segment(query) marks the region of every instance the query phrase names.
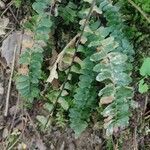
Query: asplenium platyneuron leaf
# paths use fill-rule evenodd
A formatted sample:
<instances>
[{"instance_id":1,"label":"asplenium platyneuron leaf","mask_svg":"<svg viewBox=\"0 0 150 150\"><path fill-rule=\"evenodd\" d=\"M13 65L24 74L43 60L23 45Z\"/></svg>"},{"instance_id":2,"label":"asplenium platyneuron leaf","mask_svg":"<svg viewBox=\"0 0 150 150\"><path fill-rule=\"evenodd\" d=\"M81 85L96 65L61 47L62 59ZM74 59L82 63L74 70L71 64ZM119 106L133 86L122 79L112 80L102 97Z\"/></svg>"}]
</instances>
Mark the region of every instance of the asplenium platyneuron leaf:
<instances>
[{"instance_id":1,"label":"asplenium platyneuron leaf","mask_svg":"<svg viewBox=\"0 0 150 150\"><path fill-rule=\"evenodd\" d=\"M86 129L88 125L88 121L90 117L92 111L96 103L96 92L92 85L93 80L94 82L95 76L95 75L92 69L94 67L94 63L90 61L90 59L88 56L83 62L81 66L81 74L79 78L78 88L75 90L74 101L73 100L74 104L73 106L70 110L70 115L69 113L70 119L71 124L70 125L73 130L74 130L75 134L76 138L77 137Z\"/></svg>"},{"instance_id":2,"label":"asplenium platyneuron leaf","mask_svg":"<svg viewBox=\"0 0 150 150\"><path fill-rule=\"evenodd\" d=\"M96 80L106 85L99 91L100 100L99 104L101 106L105 105L104 111L102 113L103 116L106 117L104 121L104 127L108 136L112 134L120 128L126 127L129 123L130 109L132 102L133 93L133 89L128 86L132 81L130 75L132 69L132 65L128 62L132 62L132 55L134 54L132 46L128 40L123 32L124 25L120 15L119 10L115 5L114 7L109 0L100 0L96 3L99 3L99 8L103 11L103 15L107 21L106 27L100 27L97 31L93 36L95 41L91 41L88 46L92 48L96 47L97 52L91 56L90 60L98 63L94 66L93 71L97 72Z\"/></svg>"},{"instance_id":3,"label":"asplenium platyneuron leaf","mask_svg":"<svg viewBox=\"0 0 150 150\"><path fill-rule=\"evenodd\" d=\"M100 51L92 55L90 59L93 61L98 61L103 59L108 56L107 55L107 54L112 51L113 51L118 47L118 43L116 42L115 41L113 37L109 37L105 39L104 39L99 42L99 43L100 44L95 46L97 46L98 46L99 50ZM92 44L90 42L89 47L96 45L90 45Z\"/></svg>"},{"instance_id":4,"label":"asplenium platyneuron leaf","mask_svg":"<svg viewBox=\"0 0 150 150\"><path fill-rule=\"evenodd\" d=\"M50 28L52 26L52 22L49 17L49 16L46 15L44 16L39 20L38 25L39 29L41 27L45 27Z\"/></svg>"},{"instance_id":5,"label":"asplenium platyneuron leaf","mask_svg":"<svg viewBox=\"0 0 150 150\"><path fill-rule=\"evenodd\" d=\"M28 97L29 94L30 96L30 80L29 76L24 76L26 75L22 76L19 76L16 80L16 86L17 88L20 92L23 97Z\"/></svg>"},{"instance_id":6,"label":"asplenium platyneuron leaf","mask_svg":"<svg viewBox=\"0 0 150 150\"><path fill-rule=\"evenodd\" d=\"M113 96L114 91L115 93L115 88L113 84L109 84L107 85L101 90L99 92L98 96L101 97L110 96L111 93Z\"/></svg>"},{"instance_id":7,"label":"asplenium platyneuron leaf","mask_svg":"<svg viewBox=\"0 0 150 150\"><path fill-rule=\"evenodd\" d=\"M16 78L16 86L20 94L23 98L27 100L30 99L30 100L38 97L40 92L39 88L39 84L41 76L41 71L42 73L41 67L42 69L43 56L42 52L44 51L43 47L45 47L49 39L49 34L51 30L52 23L50 14L46 13L45 10L49 5L51 1L52 0L37 0L33 3L32 7L36 12L37 14L33 17L34 19L34 24L32 28L35 31L33 32L34 42L31 48L30 49L26 49L24 53L21 56L19 61L21 65L21 67L25 67L26 69L26 73L23 69L25 68L21 68L22 72L21 73L19 72Z\"/></svg>"},{"instance_id":8,"label":"asplenium platyneuron leaf","mask_svg":"<svg viewBox=\"0 0 150 150\"><path fill-rule=\"evenodd\" d=\"M37 1L33 3L32 8L40 15L44 15L44 12L46 11L44 11L48 6L50 4L51 0L35 0Z\"/></svg>"},{"instance_id":9,"label":"asplenium platyneuron leaf","mask_svg":"<svg viewBox=\"0 0 150 150\"><path fill-rule=\"evenodd\" d=\"M40 14L43 14L45 8L46 9L47 8L46 4L43 2L36 2L35 4L34 2L32 6L35 11Z\"/></svg>"}]
</instances>

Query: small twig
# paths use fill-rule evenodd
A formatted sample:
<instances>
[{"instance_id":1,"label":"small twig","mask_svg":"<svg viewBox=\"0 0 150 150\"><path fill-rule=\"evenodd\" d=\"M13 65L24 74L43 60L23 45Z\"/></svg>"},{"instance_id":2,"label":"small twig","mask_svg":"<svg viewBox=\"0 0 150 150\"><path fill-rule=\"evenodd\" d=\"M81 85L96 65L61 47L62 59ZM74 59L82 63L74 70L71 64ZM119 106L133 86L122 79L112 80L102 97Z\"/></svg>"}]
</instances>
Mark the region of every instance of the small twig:
<instances>
[{"instance_id":1,"label":"small twig","mask_svg":"<svg viewBox=\"0 0 150 150\"><path fill-rule=\"evenodd\" d=\"M115 136L114 139L112 134L111 138L111 141L113 146L113 150L119 150L117 149L118 147L117 143L118 145L118 141ZM117 141L117 142L116 143L116 141Z\"/></svg>"},{"instance_id":2,"label":"small twig","mask_svg":"<svg viewBox=\"0 0 150 150\"><path fill-rule=\"evenodd\" d=\"M15 61L16 56L17 46L15 46L14 51L12 63L11 70L11 74L9 80L7 93L6 98L6 103L5 107L4 116L7 117L8 113L9 102L10 94L12 79L14 71Z\"/></svg>"},{"instance_id":3,"label":"small twig","mask_svg":"<svg viewBox=\"0 0 150 150\"><path fill-rule=\"evenodd\" d=\"M0 42L1 44L12 32L16 29L10 29L12 30L8 32L3 38Z\"/></svg>"},{"instance_id":4,"label":"small twig","mask_svg":"<svg viewBox=\"0 0 150 150\"><path fill-rule=\"evenodd\" d=\"M146 120L150 118L150 115L149 115L145 117L145 121Z\"/></svg>"},{"instance_id":5,"label":"small twig","mask_svg":"<svg viewBox=\"0 0 150 150\"><path fill-rule=\"evenodd\" d=\"M147 108L148 100L148 95L146 95L145 99L144 110L144 115L145 113Z\"/></svg>"},{"instance_id":6,"label":"small twig","mask_svg":"<svg viewBox=\"0 0 150 150\"><path fill-rule=\"evenodd\" d=\"M149 114L150 114L150 110L148 111L143 115L146 116Z\"/></svg>"},{"instance_id":7,"label":"small twig","mask_svg":"<svg viewBox=\"0 0 150 150\"><path fill-rule=\"evenodd\" d=\"M48 88L50 83L48 83L50 82L46 83L42 92L41 91L41 95L44 95Z\"/></svg>"},{"instance_id":8,"label":"small twig","mask_svg":"<svg viewBox=\"0 0 150 150\"><path fill-rule=\"evenodd\" d=\"M143 115L141 117L141 124L142 128L144 128L146 120L146 117L145 116L150 112L146 112L148 101L148 95L146 95L145 99L144 108L142 112Z\"/></svg>"},{"instance_id":9,"label":"small twig","mask_svg":"<svg viewBox=\"0 0 150 150\"><path fill-rule=\"evenodd\" d=\"M29 114L27 111L25 111L26 115L30 121L30 123L31 123L34 130L37 136L37 138L41 139L39 132L37 130L35 125L34 124L34 123Z\"/></svg>"},{"instance_id":10,"label":"small twig","mask_svg":"<svg viewBox=\"0 0 150 150\"><path fill-rule=\"evenodd\" d=\"M20 24L18 20L12 10L10 6L8 8L13 16L18 25L20 26Z\"/></svg>"},{"instance_id":11,"label":"small twig","mask_svg":"<svg viewBox=\"0 0 150 150\"><path fill-rule=\"evenodd\" d=\"M144 115L145 117L144 117L144 120L146 120L150 118L150 115L148 115L150 113L150 110L146 112L148 101L149 100L149 95L146 95L146 98L145 98ZM147 115L148 115L148 116Z\"/></svg>"},{"instance_id":12,"label":"small twig","mask_svg":"<svg viewBox=\"0 0 150 150\"><path fill-rule=\"evenodd\" d=\"M134 146L134 150L138 150L138 146L137 137L137 125L134 129L134 138L133 136L134 140L133 145Z\"/></svg>"},{"instance_id":13,"label":"small twig","mask_svg":"<svg viewBox=\"0 0 150 150\"><path fill-rule=\"evenodd\" d=\"M17 110L19 105L19 98L20 100L19 95L18 96L16 106L15 113L14 111L13 119L11 123L8 135L5 141L6 141L10 138L11 132L14 126L15 119L17 114ZM6 145L6 147L7 147L7 146Z\"/></svg>"},{"instance_id":14,"label":"small twig","mask_svg":"<svg viewBox=\"0 0 150 150\"><path fill-rule=\"evenodd\" d=\"M0 18L6 13L9 8L13 3L13 1L11 1L7 6L7 7L2 13L0 17Z\"/></svg>"},{"instance_id":15,"label":"small twig","mask_svg":"<svg viewBox=\"0 0 150 150\"><path fill-rule=\"evenodd\" d=\"M70 75L71 68L74 62L75 56L76 58L76 53L78 49L81 39L84 33L84 31L87 25L92 13L92 11L95 5L96 1L97 0L93 0L91 4L91 6L88 14L85 20L83 27L76 43L75 48L74 54L72 59L71 64L66 75L66 78L63 84L60 92L59 95L58 95L53 107L53 109L51 110L47 120L47 123L46 123L44 128L46 128L47 125L52 115L52 112L54 112L56 108L59 98L60 98L65 87L65 85L68 79L69 73Z\"/></svg>"},{"instance_id":16,"label":"small twig","mask_svg":"<svg viewBox=\"0 0 150 150\"><path fill-rule=\"evenodd\" d=\"M128 0L129 3L139 11L142 15L148 22L149 23L150 23L150 19L140 7L135 4L132 0Z\"/></svg>"}]
</instances>

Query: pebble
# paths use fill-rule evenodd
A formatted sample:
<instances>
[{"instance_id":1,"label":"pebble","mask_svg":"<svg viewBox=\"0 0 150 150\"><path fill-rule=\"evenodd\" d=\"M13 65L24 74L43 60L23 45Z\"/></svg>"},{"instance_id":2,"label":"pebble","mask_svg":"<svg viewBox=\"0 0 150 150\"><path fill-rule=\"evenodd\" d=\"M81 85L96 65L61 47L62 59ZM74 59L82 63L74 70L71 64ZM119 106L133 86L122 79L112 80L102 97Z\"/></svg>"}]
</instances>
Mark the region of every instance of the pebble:
<instances>
[{"instance_id":1,"label":"pebble","mask_svg":"<svg viewBox=\"0 0 150 150\"><path fill-rule=\"evenodd\" d=\"M5 9L5 3L4 2L0 0L0 7L1 9Z\"/></svg>"}]
</instances>

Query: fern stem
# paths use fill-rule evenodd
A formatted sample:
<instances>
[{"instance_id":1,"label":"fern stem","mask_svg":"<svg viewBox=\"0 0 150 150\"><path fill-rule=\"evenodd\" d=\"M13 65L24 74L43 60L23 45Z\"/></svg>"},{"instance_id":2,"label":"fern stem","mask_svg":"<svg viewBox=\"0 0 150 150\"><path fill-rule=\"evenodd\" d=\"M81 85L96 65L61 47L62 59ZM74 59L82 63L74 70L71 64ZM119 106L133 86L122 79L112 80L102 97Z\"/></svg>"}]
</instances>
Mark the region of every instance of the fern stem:
<instances>
[{"instance_id":1,"label":"fern stem","mask_svg":"<svg viewBox=\"0 0 150 150\"><path fill-rule=\"evenodd\" d=\"M6 103L5 107L4 116L7 117L8 113L9 102L10 94L12 79L14 71L15 61L16 56L17 46L15 46L14 51L12 64L11 69L11 73L9 81L7 93L6 98Z\"/></svg>"}]
</instances>

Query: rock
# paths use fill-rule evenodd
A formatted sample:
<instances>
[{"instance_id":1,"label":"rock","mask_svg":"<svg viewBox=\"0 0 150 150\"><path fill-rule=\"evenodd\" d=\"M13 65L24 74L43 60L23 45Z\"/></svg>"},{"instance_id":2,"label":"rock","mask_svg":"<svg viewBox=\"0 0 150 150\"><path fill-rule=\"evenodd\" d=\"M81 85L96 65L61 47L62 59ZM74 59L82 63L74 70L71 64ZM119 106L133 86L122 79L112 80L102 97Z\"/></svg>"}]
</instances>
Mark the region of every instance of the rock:
<instances>
[{"instance_id":1,"label":"rock","mask_svg":"<svg viewBox=\"0 0 150 150\"><path fill-rule=\"evenodd\" d=\"M2 135L4 139L8 136L9 132L7 128L4 128L3 133Z\"/></svg>"},{"instance_id":2,"label":"rock","mask_svg":"<svg viewBox=\"0 0 150 150\"><path fill-rule=\"evenodd\" d=\"M55 148L53 144L51 144L50 149L53 150Z\"/></svg>"},{"instance_id":3,"label":"rock","mask_svg":"<svg viewBox=\"0 0 150 150\"><path fill-rule=\"evenodd\" d=\"M70 143L68 147L68 150L75 150L76 149L74 144L72 143Z\"/></svg>"},{"instance_id":4,"label":"rock","mask_svg":"<svg viewBox=\"0 0 150 150\"><path fill-rule=\"evenodd\" d=\"M15 105L13 106L9 109L10 116L11 115L12 116L16 113L17 115L20 111L20 108L18 106L18 109L16 105Z\"/></svg>"},{"instance_id":5,"label":"rock","mask_svg":"<svg viewBox=\"0 0 150 150\"><path fill-rule=\"evenodd\" d=\"M65 142L63 140L63 143L61 145L59 150L65 150Z\"/></svg>"}]
</instances>

